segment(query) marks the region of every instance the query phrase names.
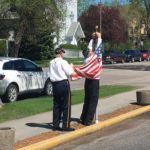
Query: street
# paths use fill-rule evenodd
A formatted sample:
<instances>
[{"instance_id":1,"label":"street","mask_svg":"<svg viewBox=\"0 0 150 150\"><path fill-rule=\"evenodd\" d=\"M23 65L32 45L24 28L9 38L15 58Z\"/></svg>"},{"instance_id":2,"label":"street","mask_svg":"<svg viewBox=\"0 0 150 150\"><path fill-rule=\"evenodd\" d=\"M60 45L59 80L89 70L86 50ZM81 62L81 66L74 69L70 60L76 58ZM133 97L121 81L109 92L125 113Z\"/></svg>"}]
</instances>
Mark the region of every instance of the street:
<instances>
[{"instance_id":1,"label":"street","mask_svg":"<svg viewBox=\"0 0 150 150\"><path fill-rule=\"evenodd\" d=\"M88 135L79 138L70 142L63 144L52 149L50 150L149 150L150 148L149 140L150 138L150 112L145 113L137 117L133 118L103 129L98 131L98 132Z\"/></svg>"},{"instance_id":2,"label":"street","mask_svg":"<svg viewBox=\"0 0 150 150\"><path fill-rule=\"evenodd\" d=\"M103 69L100 82L101 85L129 85L136 86L145 87L150 85L150 81L149 77L150 73L149 72L150 70L145 71L150 65L150 61L148 62L139 62L131 63L117 64L105 65L104 64ZM83 89L84 87L84 79L80 79L80 80L70 82L72 91L73 90L76 89ZM109 69L112 68L114 69Z\"/></svg>"}]
</instances>

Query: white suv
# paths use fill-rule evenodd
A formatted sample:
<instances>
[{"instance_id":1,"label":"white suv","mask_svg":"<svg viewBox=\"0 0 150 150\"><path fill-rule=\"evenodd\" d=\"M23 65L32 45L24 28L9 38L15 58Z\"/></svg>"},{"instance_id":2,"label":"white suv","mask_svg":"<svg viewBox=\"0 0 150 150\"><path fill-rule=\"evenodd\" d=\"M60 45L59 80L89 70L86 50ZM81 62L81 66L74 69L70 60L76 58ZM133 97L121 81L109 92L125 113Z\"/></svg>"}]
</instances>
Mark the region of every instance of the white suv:
<instances>
[{"instance_id":1,"label":"white suv","mask_svg":"<svg viewBox=\"0 0 150 150\"><path fill-rule=\"evenodd\" d=\"M45 93L47 95L51 95L52 93L52 86L50 81L48 72L42 70L42 68L37 66L35 63L27 59L21 58L14 58L4 57L0 57L0 96L3 102L12 102L17 100L17 96L22 93L36 91L41 91Z\"/></svg>"}]
</instances>

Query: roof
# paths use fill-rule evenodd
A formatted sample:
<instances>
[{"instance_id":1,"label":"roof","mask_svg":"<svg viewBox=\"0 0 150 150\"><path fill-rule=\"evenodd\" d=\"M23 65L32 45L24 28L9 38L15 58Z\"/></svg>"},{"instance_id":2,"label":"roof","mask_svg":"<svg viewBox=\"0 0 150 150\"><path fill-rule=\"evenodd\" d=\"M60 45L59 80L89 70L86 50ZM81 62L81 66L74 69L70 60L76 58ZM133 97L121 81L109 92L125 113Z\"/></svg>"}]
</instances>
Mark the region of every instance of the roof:
<instances>
[{"instance_id":1,"label":"roof","mask_svg":"<svg viewBox=\"0 0 150 150\"><path fill-rule=\"evenodd\" d=\"M3 61L14 60L18 58L8 57L0 57L0 61Z\"/></svg>"},{"instance_id":2,"label":"roof","mask_svg":"<svg viewBox=\"0 0 150 150\"><path fill-rule=\"evenodd\" d=\"M72 22L70 27L66 35L66 37L72 37L85 38L85 36L81 26L79 22Z\"/></svg>"}]
</instances>

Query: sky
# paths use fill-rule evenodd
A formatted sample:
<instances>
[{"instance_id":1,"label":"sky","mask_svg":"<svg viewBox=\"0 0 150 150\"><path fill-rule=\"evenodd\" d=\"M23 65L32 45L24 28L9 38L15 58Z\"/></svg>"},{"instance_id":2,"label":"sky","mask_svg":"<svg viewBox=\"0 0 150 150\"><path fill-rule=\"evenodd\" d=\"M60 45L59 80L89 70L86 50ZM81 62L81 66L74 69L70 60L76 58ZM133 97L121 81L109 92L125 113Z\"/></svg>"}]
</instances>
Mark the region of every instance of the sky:
<instances>
[{"instance_id":1,"label":"sky","mask_svg":"<svg viewBox=\"0 0 150 150\"><path fill-rule=\"evenodd\" d=\"M113 0L96 0L97 3L102 2L102 3L107 2L111 2ZM121 2L120 3L124 4L124 2L125 4L127 0L117 0Z\"/></svg>"}]
</instances>

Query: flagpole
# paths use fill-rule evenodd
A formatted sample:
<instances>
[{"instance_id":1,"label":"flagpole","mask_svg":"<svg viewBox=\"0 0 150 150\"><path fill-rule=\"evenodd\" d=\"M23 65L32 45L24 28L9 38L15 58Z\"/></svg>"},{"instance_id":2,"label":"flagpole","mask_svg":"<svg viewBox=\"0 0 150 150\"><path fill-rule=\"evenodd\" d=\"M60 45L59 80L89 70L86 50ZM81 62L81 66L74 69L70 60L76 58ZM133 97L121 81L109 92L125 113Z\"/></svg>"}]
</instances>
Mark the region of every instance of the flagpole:
<instances>
[{"instance_id":1,"label":"flagpole","mask_svg":"<svg viewBox=\"0 0 150 150\"><path fill-rule=\"evenodd\" d=\"M99 5L100 8L99 9L100 16L99 19L99 29L102 36L102 10L101 6L102 4L101 0L100 0ZM97 106L95 114L95 123L98 123L99 121L99 117L98 119L99 115L99 108L98 110L99 104L99 99L97 105ZM98 31L98 26L95 27L96 31Z\"/></svg>"},{"instance_id":2,"label":"flagpole","mask_svg":"<svg viewBox=\"0 0 150 150\"><path fill-rule=\"evenodd\" d=\"M102 32L102 11L101 7L102 3L101 0L100 1L100 5L99 3L100 7L100 10L99 8L100 14L100 32Z\"/></svg>"}]
</instances>

